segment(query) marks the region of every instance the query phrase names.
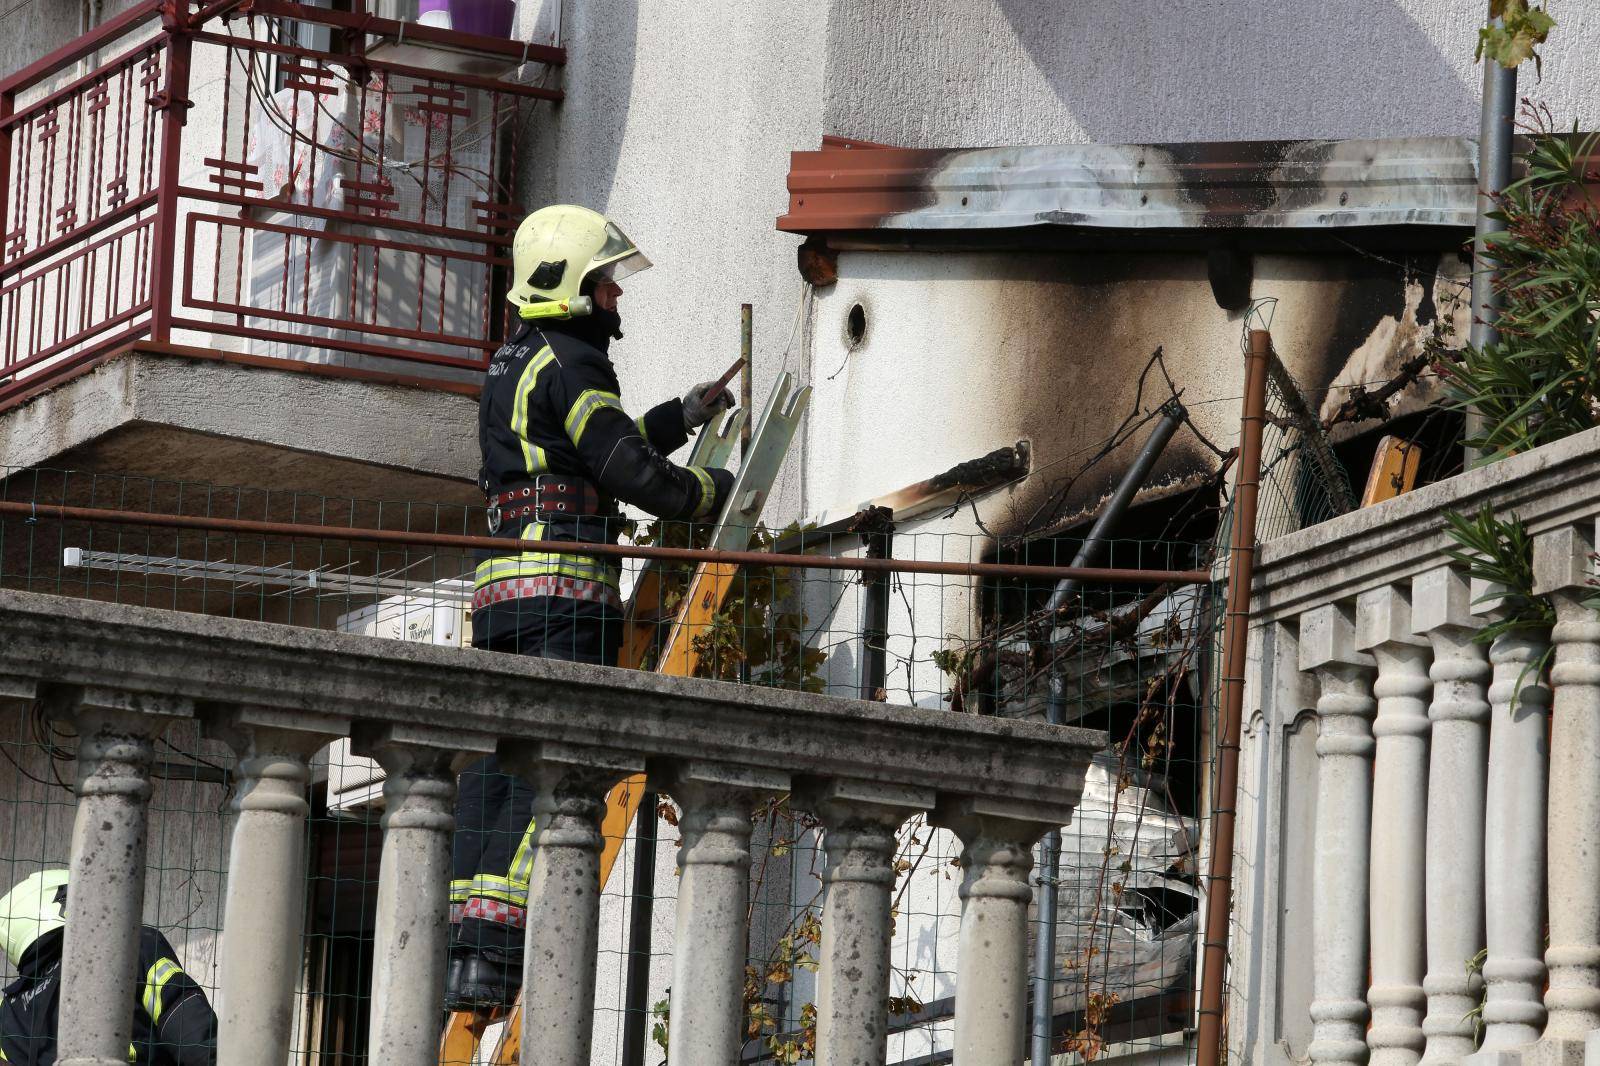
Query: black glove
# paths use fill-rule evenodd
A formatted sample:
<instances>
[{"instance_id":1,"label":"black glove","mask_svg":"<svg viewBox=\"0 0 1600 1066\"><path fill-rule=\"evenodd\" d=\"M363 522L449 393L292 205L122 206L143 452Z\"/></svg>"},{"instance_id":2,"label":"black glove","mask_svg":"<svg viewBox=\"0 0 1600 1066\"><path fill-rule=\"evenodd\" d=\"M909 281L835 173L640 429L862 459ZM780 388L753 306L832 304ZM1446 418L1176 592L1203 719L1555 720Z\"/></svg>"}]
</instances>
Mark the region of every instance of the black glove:
<instances>
[{"instance_id":1,"label":"black glove","mask_svg":"<svg viewBox=\"0 0 1600 1066\"><path fill-rule=\"evenodd\" d=\"M708 381L698 384L690 389L683 399L683 418L685 430L691 432L712 420L720 412L735 406L734 396L724 387L719 387L717 381Z\"/></svg>"}]
</instances>

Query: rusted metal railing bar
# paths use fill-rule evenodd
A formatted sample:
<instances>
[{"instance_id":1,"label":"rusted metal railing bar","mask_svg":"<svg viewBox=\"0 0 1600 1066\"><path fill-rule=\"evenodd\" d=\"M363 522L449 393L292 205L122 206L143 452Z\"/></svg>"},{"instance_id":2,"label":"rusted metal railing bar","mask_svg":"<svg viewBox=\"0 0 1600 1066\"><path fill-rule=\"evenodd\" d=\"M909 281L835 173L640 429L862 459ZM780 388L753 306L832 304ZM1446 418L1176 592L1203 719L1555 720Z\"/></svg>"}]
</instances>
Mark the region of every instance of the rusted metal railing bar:
<instances>
[{"instance_id":1,"label":"rusted metal railing bar","mask_svg":"<svg viewBox=\"0 0 1600 1066\"><path fill-rule=\"evenodd\" d=\"M730 551L501 538L167 514L18 501L0 501L0 515L171 528L209 532L456 549L501 554L536 552L610 558L658 559L663 561L867 572L1030 579L1053 582L1069 578L1085 582L1198 584L1212 581L1210 570L1154 570L1072 567L774 554L754 551Z\"/></svg>"},{"instance_id":2,"label":"rusted metal railing bar","mask_svg":"<svg viewBox=\"0 0 1600 1066\"><path fill-rule=\"evenodd\" d=\"M0 81L0 94L21 91L102 48L109 41L158 16L163 0L144 0L135 6Z\"/></svg>"},{"instance_id":3,"label":"rusted metal railing bar","mask_svg":"<svg viewBox=\"0 0 1600 1066\"><path fill-rule=\"evenodd\" d=\"M1226 594L1216 749L1218 758L1213 799L1211 843L1205 890L1205 923L1203 927L1197 1066L1219 1066L1225 1059L1223 1018L1233 874L1240 743L1249 630L1249 608L1256 547L1256 522L1266 401L1267 368L1273 351L1270 334L1263 329L1250 332Z\"/></svg>"}]
</instances>

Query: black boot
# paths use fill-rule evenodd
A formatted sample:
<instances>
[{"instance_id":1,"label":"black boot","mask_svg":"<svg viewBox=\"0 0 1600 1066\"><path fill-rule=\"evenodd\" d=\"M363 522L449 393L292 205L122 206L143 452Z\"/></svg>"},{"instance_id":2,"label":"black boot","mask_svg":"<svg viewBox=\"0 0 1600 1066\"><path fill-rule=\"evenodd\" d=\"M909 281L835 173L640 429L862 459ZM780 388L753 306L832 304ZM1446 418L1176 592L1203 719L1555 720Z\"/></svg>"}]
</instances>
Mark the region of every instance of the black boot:
<instances>
[{"instance_id":1,"label":"black boot","mask_svg":"<svg viewBox=\"0 0 1600 1066\"><path fill-rule=\"evenodd\" d=\"M519 965L497 960L474 951L459 956L461 962L453 997L447 997L447 1008L454 1010L484 1012L513 1004L520 989L521 973Z\"/></svg>"},{"instance_id":2,"label":"black boot","mask_svg":"<svg viewBox=\"0 0 1600 1066\"><path fill-rule=\"evenodd\" d=\"M444 1002L447 1010L456 1010L455 1003L460 999L460 986L466 958L465 954L459 949L452 949L449 956L447 967Z\"/></svg>"}]
</instances>

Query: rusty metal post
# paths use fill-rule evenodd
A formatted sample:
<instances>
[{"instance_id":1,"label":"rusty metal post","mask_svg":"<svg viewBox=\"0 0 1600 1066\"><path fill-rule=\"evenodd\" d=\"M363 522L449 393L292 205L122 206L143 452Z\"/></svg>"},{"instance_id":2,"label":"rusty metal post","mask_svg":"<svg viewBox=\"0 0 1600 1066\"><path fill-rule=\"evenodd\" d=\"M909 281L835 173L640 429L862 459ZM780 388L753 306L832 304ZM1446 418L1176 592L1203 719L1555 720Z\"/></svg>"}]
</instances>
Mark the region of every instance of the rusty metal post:
<instances>
[{"instance_id":1,"label":"rusty metal post","mask_svg":"<svg viewBox=\"0 0 1600 1066\"><path fill-rule=\"evenodd\" d=\"M743 361L740 378L740 405L747 413L741 429L741 459L747 454L750 444L754 417L751 413L753 373L752 365L753 335L753 305L744 302L741 306L741 357Z\"/></svg>"},{"instance_id":2,"label":"rusty metal post","mask_svg":"<svg viewBox=\"0 0 1600 1066\"><path fill-rule=\"evenodd\" d=\"M1247 650L1250 592L1254 569L1256 520L1266 397L1267 364L1271 356L1271 337L1265 329L1250 332L1231 538L1223 638L1222 688L1217 729L1217 766L1203 932L1197 1066L1218 1066L1223 1060L1223 1015L1233 868L1239 757Z\"/></svg>"},{"instance_id":3,"label":"rusty metal post","mask_svg":"<svg viewBox=\"0 0 1600 1066\"><path fill-rule=\"evenodd\" d=\"M178 209L178 190L181 179L181 152L183 128L191 102L188 97L192 42L186 4L171 6L163 18L168 34L166 82L156 109L162 112L161 153L151 269L149 275L151 310L150 337L158 341L170 341L175 276L176 245L179 228Z\"/></svg>"}]
</instances>

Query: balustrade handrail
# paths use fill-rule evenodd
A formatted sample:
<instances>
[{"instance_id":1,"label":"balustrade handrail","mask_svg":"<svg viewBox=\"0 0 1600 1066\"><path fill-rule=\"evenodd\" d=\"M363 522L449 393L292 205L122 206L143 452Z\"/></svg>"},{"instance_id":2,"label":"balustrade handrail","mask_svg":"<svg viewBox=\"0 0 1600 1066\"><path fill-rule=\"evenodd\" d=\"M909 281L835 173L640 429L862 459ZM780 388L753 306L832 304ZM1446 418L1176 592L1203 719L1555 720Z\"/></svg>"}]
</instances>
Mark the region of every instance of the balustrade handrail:
<instances>
[{"instance_id":1,"label":"balustrade handrail","mask_svg":"<svg viewBox=\"0 0 1600 1066\"><path fill-rule=\"evenodd\" d=\"M402 1066L433 1063L445 965L454 768L465 755L493 751L534 790L521 1035L543 1066L589 1066L598 947L600 826L608 789L638 772L682 807L669 1055L677 1062L735 1062L744 1040L745 921L751 872L751 814L784 792L823 825L826 862L817 1019L818 1054L833 1062L885 1060L896 829L919 812L962 839L962 915L955 1003L957 1062L1019 1062L1023 1053L1033 842L1069 818L1104 733L595 666L0 590L0 697L41 702L49 715L73 723L79 738L71 871L73 908L64 938L59 1047L62 1062L113 1063L129 1039L135 937L106 935L140 921L153 742L172 719L194 718L239 754L222 942L219 1061L266 1065L286 1058L295 981L305 862L302 844L311 754L344 735L386 770L369 1058Z\"/></svg>"},{"instance_id":2,"label":"balustrade handrail","mask_svg":"<svg viewBox=\"0 0 1600 1066\"><path fill-rule=\"evenodd\" d=\"M1498 1062L1582 1062L1585 1042L1600 1032L1600 849L1600 616L1595 611L1600 430L1590 430L1267 543L1258 552L1249 685L1256 714L1244 763L1251 768L1239 855L1255 872L1234 904L1250 948L1236 964L1234 1001L1242 1019L1233 1047L1242 1061L1261 1062L1284 1052L1325 1066L1454 1066L1481 1049ZM1453 557L1446 511L1472 515L1486 507L1500 520L1518 519L1529 538L1525 572L1514 589L1501 589Z\"/></svg>"}]
</instances>

